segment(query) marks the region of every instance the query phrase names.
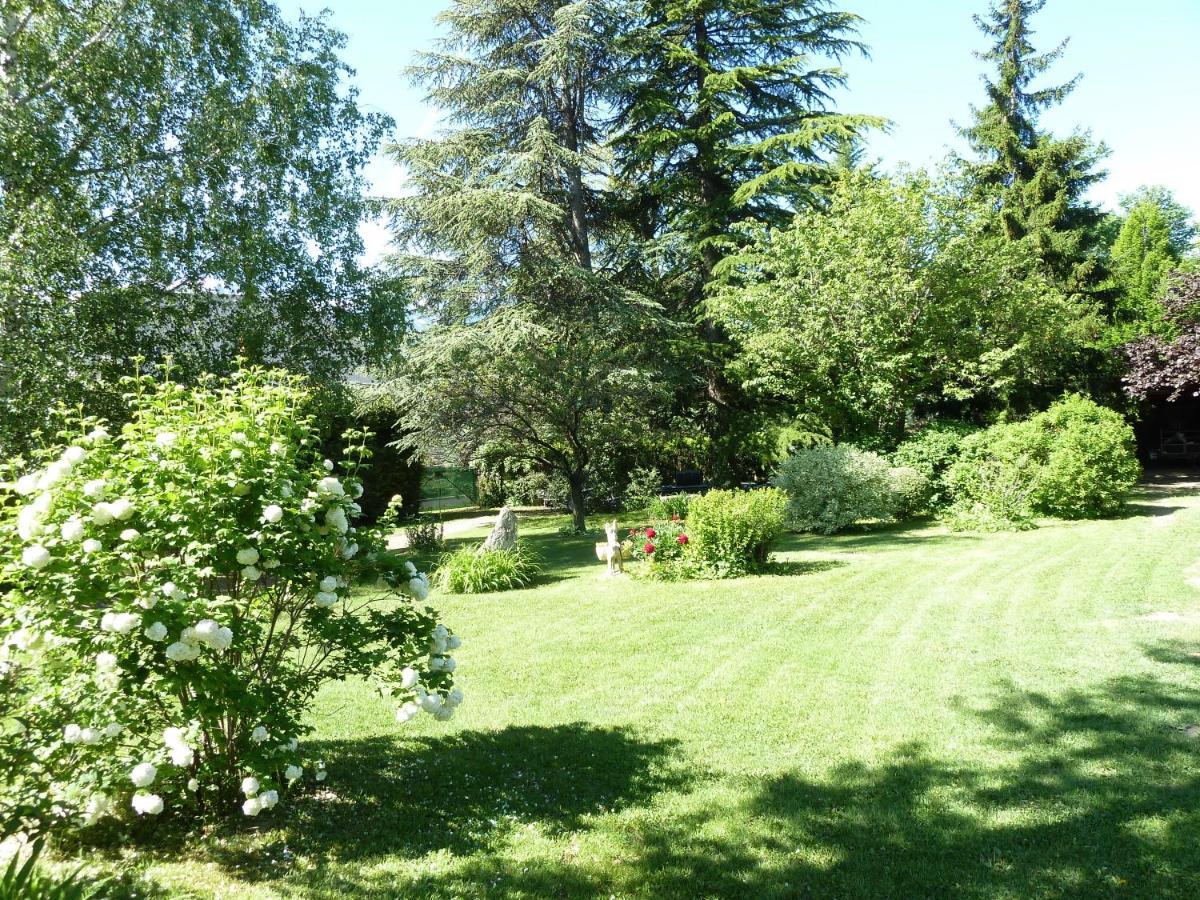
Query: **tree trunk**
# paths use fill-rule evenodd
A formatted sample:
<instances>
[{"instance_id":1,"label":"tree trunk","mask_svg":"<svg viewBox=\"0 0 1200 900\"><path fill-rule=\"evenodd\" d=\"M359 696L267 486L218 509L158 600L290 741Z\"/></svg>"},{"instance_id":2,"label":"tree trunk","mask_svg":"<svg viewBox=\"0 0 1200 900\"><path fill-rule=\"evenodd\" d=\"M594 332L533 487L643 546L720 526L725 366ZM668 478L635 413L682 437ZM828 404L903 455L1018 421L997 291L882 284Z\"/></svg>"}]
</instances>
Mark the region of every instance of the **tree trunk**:
<instances>
[{"instance_id":1,"label":"tree trunk","mask_svg":"<svg viewBox=\"0 0 1200 900\"><path fill-rule=\"evenodd\" d=\"M585 487L586 477L583 471L574 471L568 475L574 530L578 533L582 533L586 531Z\"/></svg>"}]
</instances>

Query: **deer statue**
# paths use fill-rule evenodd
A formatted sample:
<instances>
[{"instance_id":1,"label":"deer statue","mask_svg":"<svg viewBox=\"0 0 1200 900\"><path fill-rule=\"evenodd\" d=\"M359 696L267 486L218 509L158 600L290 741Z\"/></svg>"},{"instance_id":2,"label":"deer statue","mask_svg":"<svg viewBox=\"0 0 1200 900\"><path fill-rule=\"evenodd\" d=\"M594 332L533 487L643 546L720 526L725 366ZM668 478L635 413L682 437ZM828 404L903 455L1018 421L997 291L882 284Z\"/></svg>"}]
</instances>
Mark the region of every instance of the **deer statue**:
<instances>
[{"instance_id":1,"label":"deer statue","mask_svg":"<svg viewBox=\"0 0 1200 900\"><path fill-rule=\"evenodd\" d=\"M605 523L605 530L607 539L606 543L597 543L595 547L597 556L599 560L607 563L607 575L611 576L623 571L623 555L621 545L617 535L617 524L615 520Z\"/></svg>"}]
</instances>

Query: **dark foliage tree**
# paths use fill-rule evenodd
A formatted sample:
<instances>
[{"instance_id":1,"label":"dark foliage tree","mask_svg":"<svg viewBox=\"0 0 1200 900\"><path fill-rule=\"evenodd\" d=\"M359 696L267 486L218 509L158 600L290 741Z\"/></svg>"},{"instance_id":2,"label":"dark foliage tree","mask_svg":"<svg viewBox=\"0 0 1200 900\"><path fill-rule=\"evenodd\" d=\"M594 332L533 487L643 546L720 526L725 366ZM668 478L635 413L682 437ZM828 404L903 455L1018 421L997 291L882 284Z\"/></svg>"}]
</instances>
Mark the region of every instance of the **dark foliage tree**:
<instances>
[{"instance_id":1,"label":"dark foliage tree","mask_svg":"<svg viewBox=\"0 0 1200 900\"><path fill-rule=\"evenodd\" d=\"M1187 396L1200 396L1200 273L1178 273L1173 278L1164 304L1166 321L1173 327L1174 335L1147 335L1123 346L1127 367L1123 382L1127 394L1134 399L1175 401Z\"/></svg>"}]
</instances>

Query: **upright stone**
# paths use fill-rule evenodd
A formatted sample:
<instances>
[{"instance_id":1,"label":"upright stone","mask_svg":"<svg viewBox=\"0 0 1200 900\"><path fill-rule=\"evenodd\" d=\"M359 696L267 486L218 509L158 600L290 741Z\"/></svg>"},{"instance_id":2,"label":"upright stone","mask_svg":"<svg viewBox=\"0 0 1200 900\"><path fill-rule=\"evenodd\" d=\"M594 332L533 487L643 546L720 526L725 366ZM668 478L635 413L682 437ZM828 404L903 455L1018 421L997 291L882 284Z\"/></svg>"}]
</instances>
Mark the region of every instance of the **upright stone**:
<instances>
[{"instance_id":1,"label":"upright stone","mask_svg":"<svg viewBox=\"0 0 1200 900\"><path fill-rule=\"evenodd\" d=\"M493 529L481 547L479 552L487 552L495 550L509 550L515 547L517 540L517 519L515 513L507 507L503 507L500 511Z\"/></svg>"}]
</instances>

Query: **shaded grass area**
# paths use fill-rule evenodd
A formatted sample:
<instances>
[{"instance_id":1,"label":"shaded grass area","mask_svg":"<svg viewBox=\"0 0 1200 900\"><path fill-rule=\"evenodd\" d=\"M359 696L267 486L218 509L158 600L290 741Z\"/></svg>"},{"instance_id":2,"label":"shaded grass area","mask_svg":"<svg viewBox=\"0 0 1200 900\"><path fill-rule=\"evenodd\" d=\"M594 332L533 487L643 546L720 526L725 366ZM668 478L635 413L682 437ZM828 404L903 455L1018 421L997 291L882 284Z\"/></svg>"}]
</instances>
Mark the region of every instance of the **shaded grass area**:
<instances>
[{"instance_id":1,"label":"shaded grass area","mask_svg":"<svg viewBox=\"0 0 1200 900\"><path fill-rule=\"evenodd\" d=\"M1193 491L1159 490L1135 500L1151 509L1108 521L1046 524L1037 531L983 536L946 533L931 523L873 528L835 537L789 536L770 577L668 584L601 577L591 536L561 536L550 518L522 528L556 577L529 590L434 599L465 643L456 655L467 702L449 725L420 719L399 731L385 706L359 684L335 685L322 694L311 751L328 761L325 794L301 797L250 826L215 831L204 840L151 844L106 866L136 870L160 893L207 897L1200 897L1200 743L1186 728L1200 721L1200 593L1187 582L1200 554L1200 501Z\"/></svg>"}]
</instances>

